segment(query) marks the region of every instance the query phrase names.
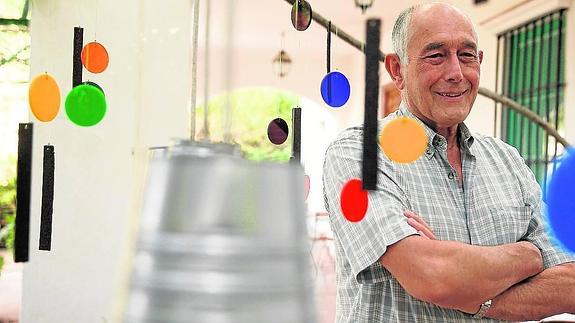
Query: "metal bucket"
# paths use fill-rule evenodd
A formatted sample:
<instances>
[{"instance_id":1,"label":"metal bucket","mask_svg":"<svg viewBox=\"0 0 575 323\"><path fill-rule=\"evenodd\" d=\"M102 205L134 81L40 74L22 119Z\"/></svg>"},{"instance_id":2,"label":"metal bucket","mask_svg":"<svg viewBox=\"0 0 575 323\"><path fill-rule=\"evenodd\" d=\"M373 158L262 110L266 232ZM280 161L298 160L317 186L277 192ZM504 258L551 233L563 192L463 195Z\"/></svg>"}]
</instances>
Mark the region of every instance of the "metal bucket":
<instances>
[{"instance_id":1,"label":"metal bucket","mask_svg":"<svg viewBox=\"0 0 575 323\"><path fill-rule=\"evenodd\" d=\"M207 322L211 323L296 322L314 322L314 312L308 243L305 225L304 187L302 167L287 164L265 163L258 164L244 160L233 146L222 144L204 144L182 141L171 147L152 150L144 196L138 243L132 271L129 302L125 316L125 322Z\"/></svg>"}]
</instances>

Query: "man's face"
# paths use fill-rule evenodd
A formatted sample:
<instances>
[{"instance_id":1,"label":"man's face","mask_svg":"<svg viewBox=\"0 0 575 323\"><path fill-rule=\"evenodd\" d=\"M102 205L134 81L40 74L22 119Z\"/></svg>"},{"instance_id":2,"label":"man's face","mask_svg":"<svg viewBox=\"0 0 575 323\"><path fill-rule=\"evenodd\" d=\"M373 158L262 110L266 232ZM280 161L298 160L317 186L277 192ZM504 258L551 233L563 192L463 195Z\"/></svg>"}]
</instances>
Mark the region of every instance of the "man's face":
<instances>
[{"instance_id":1,"label":"man's face","mask_svg":"<svg viewBox=\"0 0 575 323\"><path fill-rule=\"evenodd\" d=\"M478 91L482 53L478 52L476 35L471 24L464 16L450 8L442 6L437 6L429 8L423 8L413 14L411 25L411 36L408 41L407 52L410 62L402 68L404 78L408 104L414 113L437 127L450 127L463 121L469 113L476 97Z\"/></svg>"}]
</instances>

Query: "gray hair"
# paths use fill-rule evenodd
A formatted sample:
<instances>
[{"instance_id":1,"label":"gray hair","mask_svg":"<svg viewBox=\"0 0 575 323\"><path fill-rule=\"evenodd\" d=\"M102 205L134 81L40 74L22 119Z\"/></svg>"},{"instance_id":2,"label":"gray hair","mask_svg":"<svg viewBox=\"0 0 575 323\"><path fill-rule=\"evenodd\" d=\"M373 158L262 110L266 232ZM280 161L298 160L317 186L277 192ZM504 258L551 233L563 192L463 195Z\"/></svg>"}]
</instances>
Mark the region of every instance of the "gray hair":
<instances>
[{"instance_id":1,"label":"gray hair","mask_svg":"<svg viewBox=\"0 0 575 323\"><path fill-rule=\"evenodd\" d=\"M399 59L402 64L407 64L408 60L407 53L407 45L409 36L409 26L411 22L412 15L415 10L419 5L414 5L402 11L399 15L395 22L392 33L392 38L393 48L394 52L398 55Z\"/></svg>"},{"instance_id":2,"label":"gray hair","mask_svg":"<svg viewBox=\"0 0 575 323\"><path fill-rule=\"evenodd\" d=\"M405 9L400 13L395 22L392 32L393 51L398 55L399 59L402 64L408 64L408 59L407 50L409 38L411 37L410 26L413 13L425 4L416 4ZM450 6L458 11L468 19L472 27L476 40L477 38L476 25L469 16L457 7L451 4L444 3L437 1L433 1L427 4L429 5L434 4L442 4Z\"/></svg>"}]
</instances>

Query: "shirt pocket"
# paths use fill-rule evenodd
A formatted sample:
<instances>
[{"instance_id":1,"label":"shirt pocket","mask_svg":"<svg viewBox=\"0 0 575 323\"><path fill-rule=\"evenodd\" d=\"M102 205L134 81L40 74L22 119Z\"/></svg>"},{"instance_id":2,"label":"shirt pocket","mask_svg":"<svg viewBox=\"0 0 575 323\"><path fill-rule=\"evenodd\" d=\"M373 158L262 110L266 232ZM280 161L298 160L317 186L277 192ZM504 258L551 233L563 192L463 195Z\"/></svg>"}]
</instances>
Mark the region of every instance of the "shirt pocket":
<instances>
[{"instance_id":1,"label":"shirt pocket","mask_svg":"<svg viewBox=\"0 0 575 323\"><path fill-rule=\"evenodd\" d=\"M529 206L513 207L515 206L501 206L499 207L492 207L490 210L494 222L495 234L498 244L514 243L519 241L527 234L529 225L532 215L532 208Z\"/></svg>"}]
</instances>

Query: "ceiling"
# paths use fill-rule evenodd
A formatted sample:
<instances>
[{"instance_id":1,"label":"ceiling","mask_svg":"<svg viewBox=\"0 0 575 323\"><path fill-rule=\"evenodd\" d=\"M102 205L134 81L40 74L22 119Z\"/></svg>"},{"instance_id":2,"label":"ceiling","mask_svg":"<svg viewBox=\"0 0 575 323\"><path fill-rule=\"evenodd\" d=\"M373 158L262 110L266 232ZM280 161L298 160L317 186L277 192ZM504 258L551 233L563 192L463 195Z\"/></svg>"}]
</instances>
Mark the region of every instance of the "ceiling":
<instances>
[{"instance_id":1,"label":"ceiling","mask_svg":"<svg viewBox=\"0 0 575 323\"><path fill-rule=\"evenodd\" d=\"M236 0L234 11L234 28L233 39L235 48L240 48L245 51L275 48L279 49L282 44L282 33L284 33L283 47L287 49L305 51L317 51L318 42L325 45L326 39L326 30L314 21L306 31L296 31L292 25L290 17L291 5L285 0ZM360 8L355 7L354 0L308 0L314 12L321 14L324 18L331 20L333 25L337 26L361 41L365 39L364 30L365 21L369 18L377 17L382 19L382 33L391 30L395 18L403 8L416 2L412 0L397 1L381 0L375 0L373 6L363 14ZM223 45L225 40L224 33L227 17L226 0L211 1L211 15L210 34L212 46L217 48ZM336 50L346 52L357 51L350 46L344 45L333 38L332 47ZM202 15L200 19L200 26L203 15L205 8L200 8ZM200 30L200 47L202 46L203 38ZM206 3L201 2L200 7Z\"/></svg>"}]
</instances>

